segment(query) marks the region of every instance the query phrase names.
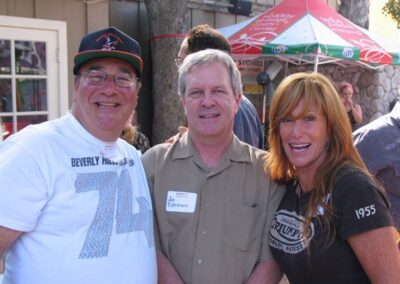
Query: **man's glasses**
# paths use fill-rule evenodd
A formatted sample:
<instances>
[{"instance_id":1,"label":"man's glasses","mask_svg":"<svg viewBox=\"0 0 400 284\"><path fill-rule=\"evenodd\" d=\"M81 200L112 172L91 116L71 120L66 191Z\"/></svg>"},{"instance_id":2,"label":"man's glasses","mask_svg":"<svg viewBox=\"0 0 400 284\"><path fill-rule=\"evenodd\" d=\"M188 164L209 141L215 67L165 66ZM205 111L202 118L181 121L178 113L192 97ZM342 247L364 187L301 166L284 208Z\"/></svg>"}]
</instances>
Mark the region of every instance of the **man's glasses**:
<instances>
[{"instance_id":1,"label":"man's glasses","mask_svg":"<svg viewBox=\"0 0 400 284\"><path fill-rule=\"evenodd\" d=\"M110 75L103 71L99 70L88 70L88 71L80 73L85 80L89 83L93 85L100 86L104 84L108 77L112 77L115 84L119 87L125 88L132 87L136 87L137 81L138 83L138 78L137 78L131 74L127 73L122 73L115 75Z\"/></svg>"},{"instance_id":2,"label":"man's glasses","mask_svg":"<svg viewBox=\"0 0 400 284\"><path fill-rule=\"evenodd\" d=\"M178 68L182 65L184 58L180 57L177 57L173 60L175 60L175 63Z\"/></svg>"}]
</instances>

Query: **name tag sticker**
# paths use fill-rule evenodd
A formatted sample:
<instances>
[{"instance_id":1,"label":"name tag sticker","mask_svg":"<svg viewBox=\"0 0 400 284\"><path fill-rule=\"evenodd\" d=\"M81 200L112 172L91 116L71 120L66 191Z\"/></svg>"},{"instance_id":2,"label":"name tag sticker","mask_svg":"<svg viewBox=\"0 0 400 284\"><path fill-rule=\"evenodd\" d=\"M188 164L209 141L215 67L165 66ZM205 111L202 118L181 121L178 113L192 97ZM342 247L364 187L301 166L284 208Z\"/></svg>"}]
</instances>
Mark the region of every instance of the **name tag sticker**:
<instances>
[{"instance_id":1,"label":"name tag sticker","mask_svg":"<svg viewBox=\"0 0 400 284\"><path fill-rule=\"evenodd\" d=\"M193 213L195 210L197 195L196 193L185 192L177 191L168 191L167 199L166 204L166 211L169 212L176 212Z\"/></svg>"}]
</instances>

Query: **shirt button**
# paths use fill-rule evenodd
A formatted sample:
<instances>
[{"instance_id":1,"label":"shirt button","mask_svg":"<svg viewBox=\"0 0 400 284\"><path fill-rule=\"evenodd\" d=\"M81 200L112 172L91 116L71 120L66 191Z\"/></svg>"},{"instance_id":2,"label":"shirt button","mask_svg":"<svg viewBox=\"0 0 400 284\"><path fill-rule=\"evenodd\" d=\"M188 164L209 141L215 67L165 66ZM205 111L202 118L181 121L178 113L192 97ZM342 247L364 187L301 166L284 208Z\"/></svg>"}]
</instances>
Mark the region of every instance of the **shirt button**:
<instances>
[{"instance_id":1,"label":"shirt button","mask_svg":"<svg viewBox=\"0 0 400 284\"><path fill-rule=\"evenodd\" d=\"M208 207L208 203L206 203L202 204L206 207Z\"/></svg>"},{"instance_id":2,"label":"shirt button","mask_svg":"<svg viewBox=\"0 0 400 284\"><path fill-rule=\"evenodd\" d=\"M202 231L201 233L202 235L206 235L206 231Z\"/></svg>"},{"instance_id":3,"label":"shirt button","mask_svg":"<svg viewBox=\"0 0 400 284\"><path fill-rule=\"evenodd\" d=\"M204 261L202 259L198 259L197 262L199 264L200 264Z\"/></svg>"}]
</instances>

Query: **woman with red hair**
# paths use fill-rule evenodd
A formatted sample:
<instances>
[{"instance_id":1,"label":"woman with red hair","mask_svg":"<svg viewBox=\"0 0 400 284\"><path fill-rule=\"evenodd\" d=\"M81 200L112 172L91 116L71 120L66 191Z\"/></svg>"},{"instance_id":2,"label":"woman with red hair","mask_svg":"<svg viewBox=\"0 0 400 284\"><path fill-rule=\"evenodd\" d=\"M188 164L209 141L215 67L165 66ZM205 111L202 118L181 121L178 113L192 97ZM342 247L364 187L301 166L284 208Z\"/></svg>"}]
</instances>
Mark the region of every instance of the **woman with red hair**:
<instances>
[{"instance_id":1,"label":"woman with red hair","mask_svg":"<svg viewBox=\"0 0 400 284\"><path fill-rule=\"evenodd\" d=\"M353 88L351 84L346 82L343 82L339 84L339 95L349 117L352 128L354 130L356 125L361 123L363 118L362 115L362 110L359 104L354 103L352 99L353 94L354 92Z\"/></svg>"},{"instance_id":2,"label":"woman with red hair","mask_svg":"<svg viewBox=\"0 0 400 284\"><path fill-rule=\"evenodd\" d=\"M386 193L369 172L353 143L351 128L346 112L335 89L329 79L318 73L296 73L285 78L277 88L271 102L269 126L269 154L265 162L265 169L271 176L274 181L286 185L286 192L276 212L271 226L269 242L272 254L291 284L338 283L344 284L365 283L399 283L400 275L400 257L396 241L397 237Z\"/></svg>"}]
</instances>

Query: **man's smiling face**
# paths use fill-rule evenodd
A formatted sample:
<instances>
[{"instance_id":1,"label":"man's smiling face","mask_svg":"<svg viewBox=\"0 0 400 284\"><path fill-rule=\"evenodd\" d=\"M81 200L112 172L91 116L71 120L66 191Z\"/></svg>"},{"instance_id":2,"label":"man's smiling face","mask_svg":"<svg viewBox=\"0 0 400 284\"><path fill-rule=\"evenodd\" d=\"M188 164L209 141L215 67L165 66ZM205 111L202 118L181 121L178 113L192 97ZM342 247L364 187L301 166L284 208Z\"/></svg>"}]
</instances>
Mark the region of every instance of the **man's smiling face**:
<instances>
[{"instance_id":1,"label":"man's smiling face","mask_svg":"<svg viewBox=\"0 0 400 284\"><path fill-rule=\"evenodd\" d=\"M136 78L136 73L133 67L129 64L121 60L113 58L99 58L90 61L82 66L77 77L75 77L72 113L81 124L93 135L99 139L105 141L113 141L118 138L129 116L137 105L137 97L140 84ZM98 70L104 72L109 75L102 84L96 85L88 81L83 74L91 70ZM134 79L136 83L131 87L118 87L111 76L130 74Z\"/></svg>"}]
</instances>

